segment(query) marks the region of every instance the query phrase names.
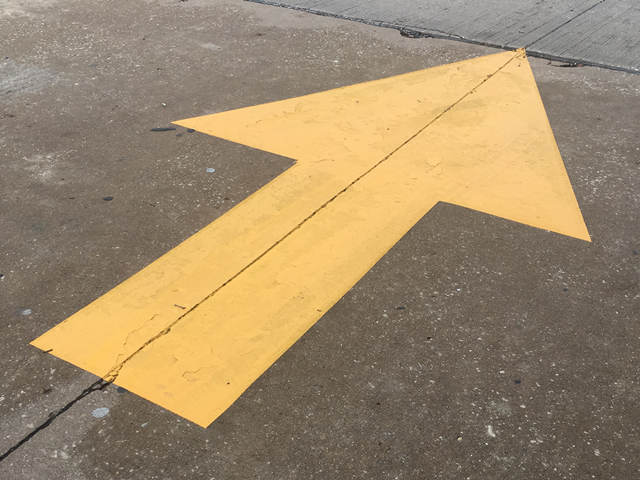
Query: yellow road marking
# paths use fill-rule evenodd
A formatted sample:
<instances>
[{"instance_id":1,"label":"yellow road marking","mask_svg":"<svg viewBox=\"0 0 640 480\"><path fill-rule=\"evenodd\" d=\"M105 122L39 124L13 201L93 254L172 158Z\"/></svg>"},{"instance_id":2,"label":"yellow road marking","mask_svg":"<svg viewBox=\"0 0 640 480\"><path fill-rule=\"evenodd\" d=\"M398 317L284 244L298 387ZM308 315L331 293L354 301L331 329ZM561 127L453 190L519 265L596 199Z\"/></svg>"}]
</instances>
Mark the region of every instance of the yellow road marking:
<instances>
[{"instance_id":1,"label":"yellow road marking","mask_svg":"<svg viewBox=\"0 0 640 480\"><path fill-rule=\"evenodd\" d=\"M183 126L296 159L296 165L197 234L31 344L124 387L200 425L207 426L221 413L380 259L428 210L441 200L589 241L589 237L567 176L524 52L508 52L274 103L176 122Z\"/></svg>"}]
</instances>

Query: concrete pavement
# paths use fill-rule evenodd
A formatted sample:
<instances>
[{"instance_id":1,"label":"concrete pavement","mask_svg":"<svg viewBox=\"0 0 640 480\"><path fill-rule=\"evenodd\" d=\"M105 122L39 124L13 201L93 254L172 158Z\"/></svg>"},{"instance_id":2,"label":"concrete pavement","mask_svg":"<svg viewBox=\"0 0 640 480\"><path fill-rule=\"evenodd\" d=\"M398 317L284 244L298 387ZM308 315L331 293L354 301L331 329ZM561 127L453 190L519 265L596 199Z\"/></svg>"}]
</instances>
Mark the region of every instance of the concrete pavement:
<instances>
[{"instance_id":1,"label":"concrete pavement","mask_svg":"<svg viewBox=\"0 0 640 480\"><path fill-rule=\"evenodd\" d=\"M215 219L292 165L291 160L186 130L150 132L174 120L273 101L493 53L494 49L444 40L403 38L395 31L251 3L190 0L186 2L2 2L0 18L0 188L0 326L5 345L0 351L0 453L11 451L0 463L0 479L344 478L636 478L638 470L638 314L640 143L637 136L639 76L587 67L560 68L542 59L530 59L552 127L593 243L576 240L446 204L434 207L372 270L209 428L204 429L113 385L94 387L97 378L30 346L29 342L112 288Z\"/></svg>"},{"instance_id":2,"label":"concrete pavement","mask_svg":"<svg viewBox=\"0 0 640 480\"><path fill-rule=\"evenodd\" d=\"M296 0L281 2L266 0L249 0L265 4L281 6L318 14L359 21L369 24L395 28L409 36L431 36L437 38L448 38L500 48L526 48L529 54L569 63L594 65L636 73L640 72L640 6L632 0L587 0L554 2L517 0L493 0L481 2L438 0L425 2L418 0L399 0L392 2L381 0L362 1L322 0Z\"/></svg>"}]
</instances>

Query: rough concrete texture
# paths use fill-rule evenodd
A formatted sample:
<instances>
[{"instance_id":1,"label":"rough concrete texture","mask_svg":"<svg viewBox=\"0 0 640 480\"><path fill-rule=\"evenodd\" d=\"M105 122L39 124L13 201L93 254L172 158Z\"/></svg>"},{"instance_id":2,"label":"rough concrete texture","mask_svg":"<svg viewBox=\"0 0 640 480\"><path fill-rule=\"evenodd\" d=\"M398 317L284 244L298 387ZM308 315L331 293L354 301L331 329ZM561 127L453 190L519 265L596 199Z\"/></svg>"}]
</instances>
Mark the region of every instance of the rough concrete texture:
<instances>
[{"instance_id":1,"label":"rough concrete texture","mask_svg":"<svg viewBox=\"0 0 640 480\"><path fill-rule=\"evenodd\" d=\"M633 72L640 72L640 6L633 0L566 0L553 2L520 0L486 0L478 3L461 0L398 0L391 2L383 0L292 0L288 1L250 0L260 3L275 5L326 15L396 28L411 36L424 35L453 39L502 48L526 48L529 53L550 59L601 66Z\"/></svg>"},{"instance_id":2,"label":"rough concrete texture","mask_svg":"<svg viewBox=\"0 0 640 480\"><path fill-rule=\"evenodd\" d=\"M636 479L640 466L638 398L640 227L640 140L638 136L640 76L585 67L560 68L538 58L531 61L547 111L593 242L583 242L446 204L435 207L329 312L208 429L202 429L114 385L89 393L58 415L96 381L95 377L29 346L29 342L205 226L291 165L293 161L182 129L166 132L149 132L178 119L292 97L495 52L488 48L441 40L403 38L396 31L239 1L26 2L9 0L0 3L0 275L0 436L1 456L53 416L53 420L0 462L0 479L106 479L567 478Z\"/></svg>"}]
</instances>

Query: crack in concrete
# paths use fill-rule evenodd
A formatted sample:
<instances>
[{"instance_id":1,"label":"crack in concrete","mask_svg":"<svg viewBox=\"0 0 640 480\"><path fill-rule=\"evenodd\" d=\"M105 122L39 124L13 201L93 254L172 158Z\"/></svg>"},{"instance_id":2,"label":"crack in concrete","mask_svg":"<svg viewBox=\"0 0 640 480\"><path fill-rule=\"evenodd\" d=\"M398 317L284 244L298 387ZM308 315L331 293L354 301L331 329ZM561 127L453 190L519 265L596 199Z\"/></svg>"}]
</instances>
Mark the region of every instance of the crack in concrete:
<instances>
[{"instance_id":1,"label":"crack in concrete","mask_svg":"<svg viewBox=\"0 0 640 480\"><path fill-rule=\"evenodd\" d=\"M154 321L152 320L160 314L157 313L153 314L151 318L147 319L143 324L143 325L136 329L131 331L127 336L124 343L122 348L126 350L126 347L129 342L131 336L137 332L138 332L144 328L149 322ZM126 354L124 353L119 353L117 357L116 358L116 365L120 362L120 358ZM185 310L186 308L184 307L179 307Z\"/></svg>"},{"instance_id":2,"label":"crack in concrete","mask_svg":"<svg viewBox=\"0 0 640 480\"><path fill-rule=\"evenodd\" d=\"M0 463L23 445L28 442L39 433L51 425L53 421L70 409L75 404L90 394L96 391L104 390L110 383L102 379L100 379L84 390L74 399L58 410L50 413L48 419L40 425L0 456Z\"/></svg>"},{"instance_id":3,"label":"crack in concrete","mask_svg":"<svg viewBox=\"0 0 640 480\"><path fill-rule=\"evenodd\" d=\"M550 31L543 35L539 38L529 44L524 47L529 48L541 40L552 34L561 28L572 22L581 16L590 11L599 5L605 2L607 0L601 0L590 7L581 12L577 14L573 17ZM569 63L577 63L575 62L566 62Z\"/></svg>"},{"instance_id":4,"label":"crack in concrete","mask_svg":"<svg viewBox=\"0 0 640 480\"><path fill-rule=\"evenodd\" d=\"M523 54L517 50L510 59L493 73L489 75L477 85L461 97L392 151L381 160L358 177L318 208L289 232L271 246L266 250L202 300L187 311L167 327L146 342L138 349L122 362L113 366L103 378L107 382L111 383L115 382L123 367L144 349L158 339L166 335L184 318L247 270L295 232L349 189L368 174L390 158L402 148L414 139L435 122L466 98L473 93L491 78L498 73L514 60Z\"/></svg>"}]
</instances>

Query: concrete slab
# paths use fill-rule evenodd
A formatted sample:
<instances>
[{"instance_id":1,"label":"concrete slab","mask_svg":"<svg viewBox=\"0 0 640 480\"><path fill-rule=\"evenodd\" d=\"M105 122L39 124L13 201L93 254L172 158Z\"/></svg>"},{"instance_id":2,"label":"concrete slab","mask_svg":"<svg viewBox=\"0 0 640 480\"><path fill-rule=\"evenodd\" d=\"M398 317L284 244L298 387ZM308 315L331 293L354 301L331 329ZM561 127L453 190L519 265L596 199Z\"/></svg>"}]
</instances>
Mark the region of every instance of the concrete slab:
<instances>
[{"instance_id":1,"label":"concrete slab","mask_svg":"<svg viewBox=\"0 0 640 480\"><path fill-rule=\"evenodd\" d=\"M27 345L31 341L209 223L290 166L291 160L181 129L167 132L149 132L177 119L288 98L491 53L494 49L443 40L402 38L396 31L239 1L129 2L118 4L80 0L62 3L14 2L0 21L0 51L13 85L0 98L0 335L0 413L3 441L0 456L41 426L45 427L0 461L0 478L20 479L403 478L634 478L640 468L638 442L639 271L640 143L637 135L639 76L586 67L559 68L541 59L530 60L574 190L594 242L590 244L443 203L431 210L363 279L208 429L203 429L113 385L79 398L96 378Z\"/></svg>"},{"instance_id":2,"label":"concrete slab","mask_svg":"<svg viewBox=\"0 0 640 480\"><path fill-rule=\"evenodd\" d=\"M640 71L640 37L637 33L640 29L640 6L637 2L625 1L618 2L601 2L575 19L566 27L557 29L534 43L530 48L541 54L559 58L571 58L579 62L593 62L621 69L629 69L633 71Z\"/></svg>"},{"instance_id":3,"label":"concrete slab","mask_svg":"<svg viewBox=\"0 0 640 480\"><path fill-rule=\"evenodd\" d=\"M427 2L416 0L399 0L392 2L380 0L352 0L347 2L336 0L296 0L292 1L248 0L266 4L282 6L324 15L328 15L396 28L412 36L423 34L438 37L450 38L503 48L526 48L529 54L566 62L596 65L633 72L640 72L640 7L633 0L567 0L560 2L540 2L496 0L478 2L435 0Z\"/></svg>"}]
</instances>

